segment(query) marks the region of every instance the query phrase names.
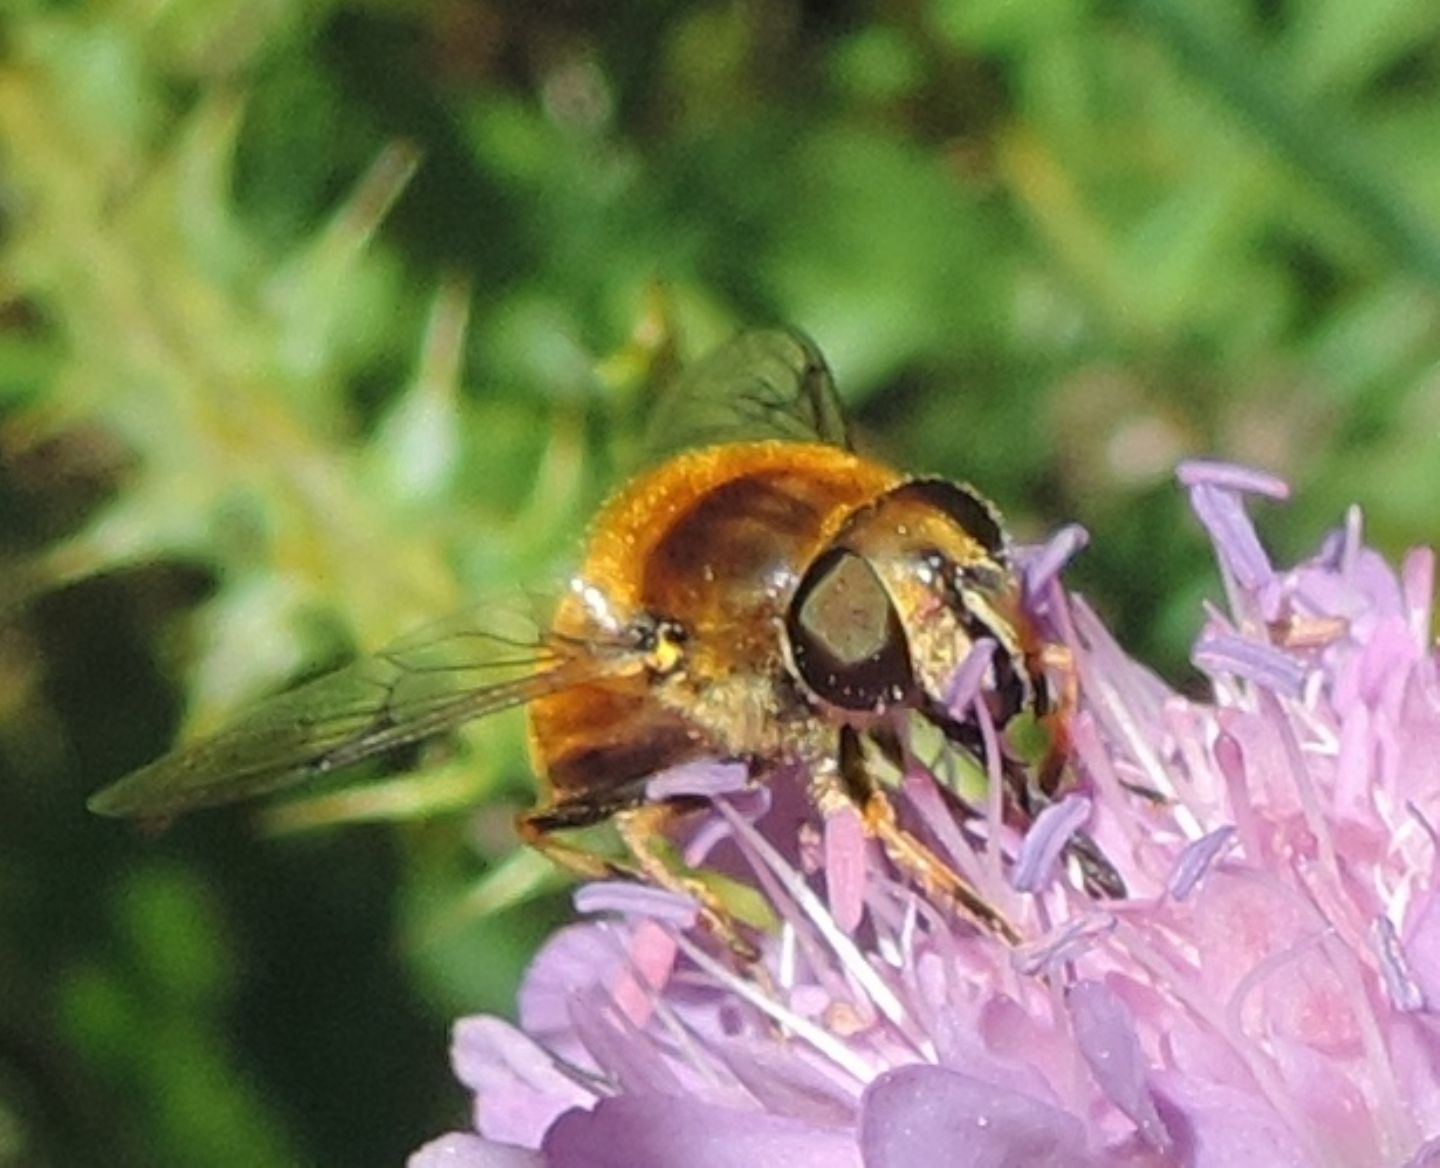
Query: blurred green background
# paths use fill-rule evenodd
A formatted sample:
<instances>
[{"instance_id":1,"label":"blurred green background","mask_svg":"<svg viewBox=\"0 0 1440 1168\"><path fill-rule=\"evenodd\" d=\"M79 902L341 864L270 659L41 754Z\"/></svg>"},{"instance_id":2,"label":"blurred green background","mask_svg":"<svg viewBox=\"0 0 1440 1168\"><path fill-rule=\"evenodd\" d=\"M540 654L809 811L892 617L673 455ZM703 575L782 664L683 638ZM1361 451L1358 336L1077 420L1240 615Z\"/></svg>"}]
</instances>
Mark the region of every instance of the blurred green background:
<instances>
[{"instance_id":1,"label":"blurred green background","mask_svg":"<svg viewBox=\"0 0 1440 1168\"><path fill-rule=\"evenodd\" d=\"M1428 0L919 0L751 3L194 0L10 1L0 13L0 1165L384 1165L466 1115L445 1059L447 1023L460 1012L508 1008L525 955L567 911L562 889L512 847L508 821L530 789L518 723L503 719L440 751L421 778L337 791L264 818L246 810L198 816L154 837L85 815L85 795L245 702L476 598L554 583L573 554L587 514L623 470L664 371L746 324L799 324L827 351L869 447L911 467L976 481L1032 537L1073 518L1095 537L1071 578L1096 599L1135 651L1181 682L1199 597L1215 588L1204 544L1171 482L1176 458L1204 452L1260 464L1293 480L1299 499L1261 516L1276 551L1298 555L1356 499L1385 549L1436 540L1440 474L1440 7Z\"/></svg>"}]
</instances>

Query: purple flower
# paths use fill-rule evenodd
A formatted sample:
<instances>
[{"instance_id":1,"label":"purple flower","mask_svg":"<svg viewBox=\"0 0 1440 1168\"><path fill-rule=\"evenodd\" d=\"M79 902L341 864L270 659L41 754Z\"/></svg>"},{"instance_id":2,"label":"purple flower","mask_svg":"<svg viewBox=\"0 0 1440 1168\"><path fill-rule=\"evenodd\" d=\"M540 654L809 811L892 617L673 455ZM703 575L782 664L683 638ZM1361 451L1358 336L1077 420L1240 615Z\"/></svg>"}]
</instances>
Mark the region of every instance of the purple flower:
<instances>
[{"instance_id":1,"label":"purple flower","mask_svg":"<svg viewBox=\"0 0 1440 1168\"><path fill-rule=\"evenodd\" d=\"M1080 697L1069 729L1076 783L1022 835L1001 819L998 793L965 832L928 772L905 774L895 796L902 814L1024 934L1015 948L972 929L898 880L850 814L786 832L803 815L783 788L737 794L723 772L678 779L712 794L714 813L687 856L746 870L777 916L756 973L741 976L690 931L694 905L652 890L605 885L582 893L582 904L607 918L566 928L538 956L521 991L519 1029L491 1017L462 1020L455 1029L454 1066L475 1099L473 1132L443 1137L414 1154L414 1168L534 1165L725 1168L896 1166L1440 1166L1440 686L1430 620L1435 557L1411 551L1397 572L1362 542L1358 512L1310 560L1284 572L1272 566L1242 506L1245 493L1284 497L1283 483L1239 468L1192 462L1179 475L1216 547L1228 603L1208 610L1192 658L1213 686L1209 702L1184 698L1123 652L1083 600L1063 593L1055 576L1078 532L1033 555L1027 592L1034 617L1071 654ZM1071 841L1082 828L1126 882L1127 898L1101 901L1087 893Z\"/></svg>"}]
</instances>

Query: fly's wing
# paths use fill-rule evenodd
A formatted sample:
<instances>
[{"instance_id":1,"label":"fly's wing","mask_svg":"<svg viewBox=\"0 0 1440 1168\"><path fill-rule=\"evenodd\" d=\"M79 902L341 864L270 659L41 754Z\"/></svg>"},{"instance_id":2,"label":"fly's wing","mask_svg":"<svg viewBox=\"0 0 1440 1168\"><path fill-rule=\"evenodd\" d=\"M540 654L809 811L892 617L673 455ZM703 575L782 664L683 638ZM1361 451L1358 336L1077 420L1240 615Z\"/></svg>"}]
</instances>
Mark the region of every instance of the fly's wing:
<instances>
[{"instance_id":1,"label":"fly's wing","mask_svg":"<svg viewBox=\"0 0 1440 1168\"><path fill-rule=\"evenodd\" d=\"M531 618L492 608L481 615L470 614L414 633L378 653L262 702L213 736L181 748L115 782L88 800L89 809L104 815L164 818L197 808L236 801L300 783L550 693L640 668L640 655L630 644L569 641L539 632Z\"/></svg>"},{"instance_id":2,"label":"fly's wing","mask_svg":"<svg viewBox=\"0 0 1440 1168\"><path fill-rule=\"evenodd\" d=\"M654 414L647 445L647 459L654 463L685 449L728 442L773 439L802 442L819 442L850 448L850 439L830 370L814 342L797 331L777 329L743 333L682 372L662 394Z\"/></svg>"}]
</instances>

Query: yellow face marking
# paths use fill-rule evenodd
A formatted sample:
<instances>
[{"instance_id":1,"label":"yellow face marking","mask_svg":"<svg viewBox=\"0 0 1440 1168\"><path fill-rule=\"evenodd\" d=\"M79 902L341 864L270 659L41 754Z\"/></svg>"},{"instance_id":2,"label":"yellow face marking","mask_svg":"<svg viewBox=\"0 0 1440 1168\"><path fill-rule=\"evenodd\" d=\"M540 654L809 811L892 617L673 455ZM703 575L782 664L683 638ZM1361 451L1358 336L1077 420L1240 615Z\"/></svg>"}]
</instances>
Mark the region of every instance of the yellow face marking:
<instances>
[{"instance_id":1,"label":"yellow face marking","mask_svg":"<svg viewBox=\"0 0 1440 1168\"><path fill-rule=\"evenodd\" d=\"M679 641L674 636L662 633L658 638L655 646L646 657L646 665L657 674L668 674L675 670L684 658L684 652Z\"/></svg>"}]
</instances>

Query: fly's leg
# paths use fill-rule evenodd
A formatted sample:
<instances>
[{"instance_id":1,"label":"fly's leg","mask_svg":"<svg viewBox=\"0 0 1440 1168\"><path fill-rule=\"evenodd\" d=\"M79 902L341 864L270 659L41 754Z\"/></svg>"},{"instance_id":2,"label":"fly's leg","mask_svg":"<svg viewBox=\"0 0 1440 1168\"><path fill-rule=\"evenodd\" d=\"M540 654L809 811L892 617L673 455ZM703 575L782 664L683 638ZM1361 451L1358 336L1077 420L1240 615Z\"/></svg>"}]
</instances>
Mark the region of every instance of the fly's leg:
<instances>
[{"instance_id":1,"label":"fly's leg","mask_svg":"<svg viewBox=\"0 0 1440 1168\"><path fill-rule=\"evenodd\" d=\"M958 872L899 822L889 798L874 782L865 766L856 732L848 726L841 731L838 767L818 770L812 796L823 814L847 803L858 809L866 833L878 840L892 863L933 898L951 903L960 914L1008 944L1018 944L1021 939L1015 927Z\"/></svg>"},{"instance_id":2,"label":"fly's leg","mask_svg":"<svg viewBox=\"0 0 1440 1168\"><path fill-rule=\"evenodd\" d=\"M1052 794L1062 787L1065 771L1073 754L1070 723L1079 705L1079 679L1072 650L1064 644L1049 643L1026 655L1031 674L1043 680L1058 674L1060 680L1058 690L1037 713L1048 738L1048 746L1033 783L1041 792ZM1047 684L1047 692L1054 689Z\"/></svg>"},{"instance_id":3,"label":"fly's leg","mask_svg":"<svg viewBox=\"0 0 1440 1168\"><path fill-rule=\"evenodd\" d=\"M1072 756L1072 743L1069 730L1071 718L1079 703L1078 674L1074 666L1073 654L1067 646L1051 644L1036 654L1038 669L1048 667L1059 674L1062 680L1056 703L1040 719L1049 739L1049 745L1034 779L1020 784L1016 792L1022 810L1030 820L1052 802L1055 794L1065 785L1065 772ZM1076 831L1064 847L1064 855L1077 863L1085 892L1098 899L1121 899L1129 895L1124 879L1091 836L1083 831Z\"/></svg>"},{"instance_id":4,"label":"fly's leg","mask_svg":"<svg viewBox=\"0 0 1440 1168\"><path fill-rule=\"evenodd\" d=\"M758 952L741 934L737 920L717 895L698 878L674 871L655 844L665 838L665 829L681 809L671 804L659 803L623 809L583 809L584 813L562 815L550 810L521 815L516 824L521 839L560 866L586 880L623 879L649 884L697 901L701 923L745 965L753 965L758 959ZM628 854L628 859L605 857L560 838L559 832L598 823L611 818Z\"/></svg>"},{"instance_id":5,"label":"fly's leg","mask_svg":"<svg viewBox=\"0 0 1440 1168\"><path fill-rule=\"evenodd\" d=\"M666 838L665 829L676 815L676 809L667 803L655 803L620 812L616 817L616 828L644 879L657 887L693 899L699 905L699 918L707 930L727 947L742 965L753 966L759 959L759 951L741 934L737 919L715 892L696 876L674 871L655 843Z\"/></svg>"},{"instance_id":6,"label":"fly's leg","mask_svg":"<svg viewBox=\"0 0 1440 1168\"><path fill-rule=\"evenodd\" d=\"M517 832L523 842L538 851L558 866L583 879L591 880L640 878L639 871L623 862L607 858L561 839L556 832L564 829L549 824L544 814L532 813L519 816L516 821ZM583 824L576 824L572 826L588 826Z\"/></svg>"},{"instance_id":7,"label":"fly's leg","mask_svg":"<svg viewBox=\"0 0 1440 1168\"><path fill-rule=\"evenodd\" d=\"M1080 871L1082 885L1088 895L1096 899L1122 900L1128 896L1128 888L1122 876L1092 837L1086 832L1077 830L1065 846L1064 854L1076 861Z\"/></svg>"}]
</instances>

